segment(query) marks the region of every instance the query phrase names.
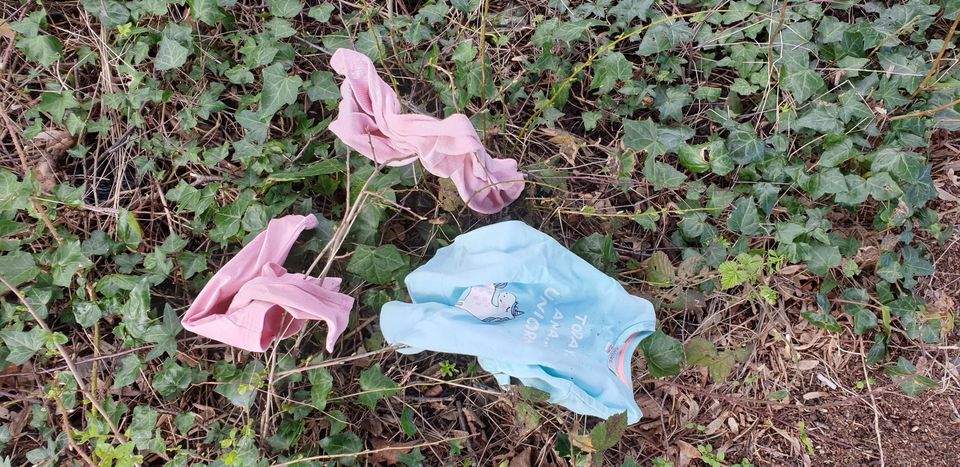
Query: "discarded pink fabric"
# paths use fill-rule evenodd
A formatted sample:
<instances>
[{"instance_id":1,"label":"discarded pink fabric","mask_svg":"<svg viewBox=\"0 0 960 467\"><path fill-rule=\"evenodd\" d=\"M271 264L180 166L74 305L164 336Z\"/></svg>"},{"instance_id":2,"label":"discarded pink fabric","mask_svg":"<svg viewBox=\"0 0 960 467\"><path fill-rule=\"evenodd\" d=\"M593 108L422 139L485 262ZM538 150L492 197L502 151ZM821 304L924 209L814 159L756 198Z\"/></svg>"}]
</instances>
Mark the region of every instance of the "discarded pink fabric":
<instances>
[{"instance_id":1,"label":"discarded pink fabric","mask_svg":"<svg viewBox=\"0 0 960 467\"><path fill-rule=\"evenodd\" d=\"M328 127L347 145L376 162L394 166L406 165L419 158L425 169L434 175L452 179L461 198L475 211L487 214L497 213L519 197L524 187L524 175L517 170L517 162L512 159L494 159L485 150L473 125L464 114L455 114L443 120L421 114L401 114L401 105L394 90L378 76L373 63L367 56L349 49L338 49L332 57L331 64L334 70L345 78L341 86L342 97L337 118Z\"/></svg>"},{"instance_id":2,"label":"discarded pink fabric","mask_svg":"<svg viewBox=\"0 0 960 467\"><path fill-rule=\"evenodd\" d=\"M289 273L281 266L301 231L317 227L317 219L313 216L291 215L270 221L266 230L262 232L217 272L199 294L182 319L184 328L202 336L249 351L265 351L274 340L288 337L301 330L307 320L323 320L327 323L326 348L330 352L348 322L354 298L338 292L341 280L337 278L326 278L322 283L319 279L295 273Z\"/></svg>"}]
</instances>

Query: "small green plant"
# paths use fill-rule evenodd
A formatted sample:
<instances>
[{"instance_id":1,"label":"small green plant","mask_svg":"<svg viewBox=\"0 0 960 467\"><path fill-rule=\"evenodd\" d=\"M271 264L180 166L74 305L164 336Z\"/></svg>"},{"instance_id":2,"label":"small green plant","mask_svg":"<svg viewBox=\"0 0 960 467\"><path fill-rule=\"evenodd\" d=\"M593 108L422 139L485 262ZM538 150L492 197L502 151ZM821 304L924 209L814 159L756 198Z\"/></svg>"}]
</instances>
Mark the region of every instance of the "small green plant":
<instances>
[{"instance_id":1,"label":"small green plant","mask_svg":"<svg viewBox=\"0 0 960 467\"><path fill-rule=\"evenodd\" d=\"M442 377L449 378L453 377L460 372L456 364L445 360L439 363L439 372Z\"/></svg>"},{"instance_id":2,"label":"small green plant","mask_svg":"<svg viewBox=\"0 0 960 467\"><path fill-rule=\"evenodd\" d=\"M865 380L858 380L854 385L857 390L862 390L869 386L872 386L876 384L876 380L873 377L869 377Z\"/></svg>"},{"instance_id":3,"label":"small green plant","mask_svg":"<svg viewBox=\"0 0 960 467\"><path fill-rule=\"evenodd\" d=\"M725 453L721 451L714 452L714 447L710 444L702 444L697 446L697 449L700 454L702 461L710 467L722 467L724 466L723 462L725 458Z\"/></svg>"},{"instance_id":4,"label":"small green plant","mask_svg":"<svg viewBox=\"0 0 960 467\"><path fill-rule=\"evenodd\" d=\"M707 427L705 425L693 423L694 422L688 422L685 427L689 430L695 430L701 433L705 431Z\"/></svg>"}]
</instances>

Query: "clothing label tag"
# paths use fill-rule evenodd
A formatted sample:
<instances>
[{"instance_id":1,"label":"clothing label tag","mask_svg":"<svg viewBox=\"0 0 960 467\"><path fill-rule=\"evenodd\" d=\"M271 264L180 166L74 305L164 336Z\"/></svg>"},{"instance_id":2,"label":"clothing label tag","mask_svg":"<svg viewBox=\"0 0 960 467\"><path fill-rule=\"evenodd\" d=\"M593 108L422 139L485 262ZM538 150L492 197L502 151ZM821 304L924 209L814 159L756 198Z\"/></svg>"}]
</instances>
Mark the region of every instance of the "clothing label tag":
<instances>
[{"instance_id":1,"label":"clothing label tag","mask_svg":"<svg viewBox=\"0 0 960 467\"><path fill-rule=\"evenodd\" d=\"M619 357L623 346L614 346L610 343L607 343L606 349L608 356L607 361L607 365L610 370L616 374L619 374Z\"/></svg>"}]
</instances>

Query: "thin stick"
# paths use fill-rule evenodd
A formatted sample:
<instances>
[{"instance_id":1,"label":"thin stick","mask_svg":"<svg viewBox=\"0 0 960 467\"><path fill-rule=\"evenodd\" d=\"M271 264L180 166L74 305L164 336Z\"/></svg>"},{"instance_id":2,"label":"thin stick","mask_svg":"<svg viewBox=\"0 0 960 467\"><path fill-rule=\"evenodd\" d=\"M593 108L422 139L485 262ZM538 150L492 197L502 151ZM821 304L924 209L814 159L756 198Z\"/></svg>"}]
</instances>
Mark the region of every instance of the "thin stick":
<instances>
[{"instance_id":1,"label":"thin stick","mask_svg":"<svg viewBox=\"0 0 960 467\"><path fill-rule=\"evenodd\" d=\"M83 460L88 466L93 467L97 466L81 447L77 445L71 433L70 432L72 427L69 423L66 410L59 398L52 398L60 414L61 424L62 429L67 437L69 447L73 449Z\"/></svg>"},{"instance_id":2,"label":"thin stick","mask_svg":"<svg viewBox=\"0 0 960 467\"><path fill-rule=\"evenodd\" d=\"M874 426L880 459L880 466L885 467L885 458L879 423L879 413L874 395L871 386L869 374L867 370L866 361L863 355L863 345L861 341L860 346L862 367L864 376L864 381L866 385L870 399L872 408L874 412Z\"/></svg>"},{"instance_id":3,"label":"thin stick","mask_svg":"<svg viewBox=\"0 0 960 467\"><path fill-rule=\"evenodd\" d=\"M332 460L350 457L373 454L394 450L403 449L412 449L431 446L469 438L472 434L460 437L448 438L436 441L418 444L411 446L394 446L371 450L367 450L354 453L331 455L321 455L303 458L282 463L274 464L270 467L282 467L305 462L315 461Z\"/></svg>"},{"instance_id":4,"label":"thin stick","mask_svg":"<svg viewBox=\"0 0 960 467\"><path fill-rule=\"evenodd\" d=\"M939 65L947 49L951 44L951 40L960 22L960 15L958 15L951 26L944 40L941 48L930 69L922 81L918 86L911 94L911 98L915 97L923 90L924 90L927 83L935 74L939 70Z\"/></svg>"},{"instance_id":5,"label":"thin stick","mask_svg":"<svg viewBox=\"0 0 960 467\"><path fill-rule=\"evenodd\" d=\"M333 359L314 364L282 371L276 373L275 381L290 375L316 369L344 364L349 362L392 351L402 348L402 346L389 346L373 351L366 352L361 354Z\"/></svg>"},{"instance_id":6,"label":"thin stick","mask_svg":"<svg viewBox=\"0 0 960 467\"><path fill-rule=\"evenodd\" d=\"M894 121L916 117L922 117L931 115L954 106L960 104L960 97L952 102L935 107L936 108L920 111L912 112L907 114L899 115L891 117L890 121Z\"/></svg>"},{"instance_id":7,"label":"thin stick","mask_svg":"<svg viewBox=\"0 0 960 467\"><path fill-rule=\"evenodd\" d=\"M77 383L80 390L104 419L110 428L117 440L122 444L127 442L127 441L101 404L97 401L89 391L87 386L83 381L78 370L63 345L54 341L54 344L59 354L64 360ZM13 292L20 301L26 308L38 325L48 333L53 333L47 325L40 317L18 289L0 273L0 282Z\"/></svg>"}]
</instances>

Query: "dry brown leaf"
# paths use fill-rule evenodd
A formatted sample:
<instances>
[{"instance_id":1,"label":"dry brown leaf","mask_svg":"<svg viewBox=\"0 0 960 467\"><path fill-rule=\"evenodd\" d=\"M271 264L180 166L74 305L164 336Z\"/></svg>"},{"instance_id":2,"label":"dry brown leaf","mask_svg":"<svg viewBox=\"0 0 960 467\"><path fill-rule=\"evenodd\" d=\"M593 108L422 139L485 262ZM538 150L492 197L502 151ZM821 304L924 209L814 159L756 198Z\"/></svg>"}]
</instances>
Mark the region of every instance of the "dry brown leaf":
<instances>
[{"instance_id":1,"label":"dry brown leaf","mask_svg":"<svg viewBox=\"0 0 960 467\"><path fill-rule=\"evenodd\" d=\"M941 290L933 291L933 300L929 302L927 306L929 311L942 315L949 315L957 311L957 306L955 300L947 293Z\"/></svg>"},{"instance_id":2,"label":"dry brown leaf","mask_svg":"<svg viewBox=\"0 0 960 467\"><path fill-rule=\"evenodd\" d=\"M677 463L678 467L684 467L690 465L693 460L701 458L700 452L692 445L684 441L677 441L678 455L678 461Z\"/></svg>"},{"instance_id":3,"label":"dry brown leaf","mask_svg":"<svg viewBox=\"0 0 960 467\"><path fill-rule=\"evenodd\" d=\"M663 412L658 402L651 397L646 395L641 395L635 399L643 414L643 419L657 419L661 417Z\"/></svg>"},{"instance_id":4,"label":"dry brown leaf","mask_svg":"<svg viewBox=\"0 0 960 467\"><path fill-rule=\"evenodd\" d=\"M565 160L568 164L572 166L576 164L576 158L583 143L575 136L563 130L545 128L541 131L550 137L548 140L559 148L559 153Z\"/></svg>"},{"instance_id":5,"label":"dry brown leaf","mask_svg":"<svg viewBox=\"0 0 960 467\"><path fill-rule=\"evenodd\" d=\"M727 424L729 427L732 433L735 435L739 434L740 427L739 422L732 416L727 419Z\"/></svg>"},{"instance_id":6,"label":"dry brown leaf","mask_svg":"<svg viewBox=\"0 0 960 467\"><path fill-rule=\"evenodd\" d=\"M53 191L58 184L58 180L53 168L52 164L47 157L40 157L36 162L33 168L37 179L41 187L42 191L48 193Z\"/></svg>"},{"instance_id":7,"label":"dry brown leaf","mask_svg":"<svg viewBox=\"0 0 960 467\"><path fill-rule=\"evenodd\" d=\"M532 448L528 447L521 452L512 458L509 462L508 467L531 467Z\"/></svg>"},{"instance_id":8,"label":"dry brown leaf","mask_svg":"<svg viewBox=\"0 0 960 467\"><path fill-rule=\"evenodd\" d=\"M800 360L796 365L799 370L804 371L808 371L813 369L817 367L820 362L816 360Z\"/></svg>"},{"instance_id":9,"label":"dry brown leaf","mask_svg":"<svg viewBox=\"0 0 960 467\"><path fill-rule=\"evenodd\" d=\"M704 432L705 435L711 435L715 434L720 431L723 426L726 419L729 415L728 411L723 411L722 413L708 424Z\"/></svg>"},{"instance_id":10,"label":"dry brown leaf","mask_svg":"<svg viewBox=\"0 0 960 467\"><path fill-rule=\"evenodd\" d=\"M376 452L371 453L367 458L368 462L381 465L400 465L397 456L409 453L412 449L414 442L402 443L396 443L386 439L374 439L372 442L373 447Z\"/></svg>"},{"instance_id":11,"label":"dry brown leaf","mask_svg":"<svg viewBox=\"0 0 960 467\"><path fill-rule=\"evenodd\" d=\"M78 141L68 131L61 129L54 128L45 130L39 133L33 140L40 147L50 156L55 158L59 158L65 155L67 151L75 145Z\"/></svg>"},{"instance_id":12,"label":"dry brown leaf","mask_svg":"<svg viewBox=\"0 0 960 467\"><path fill-rule=\"evenodd\" d=\"M15 39L16 33L9 25L6 21L0 19L0 37L4 37L11 41Z\"/></svg>"}]
</instances>

